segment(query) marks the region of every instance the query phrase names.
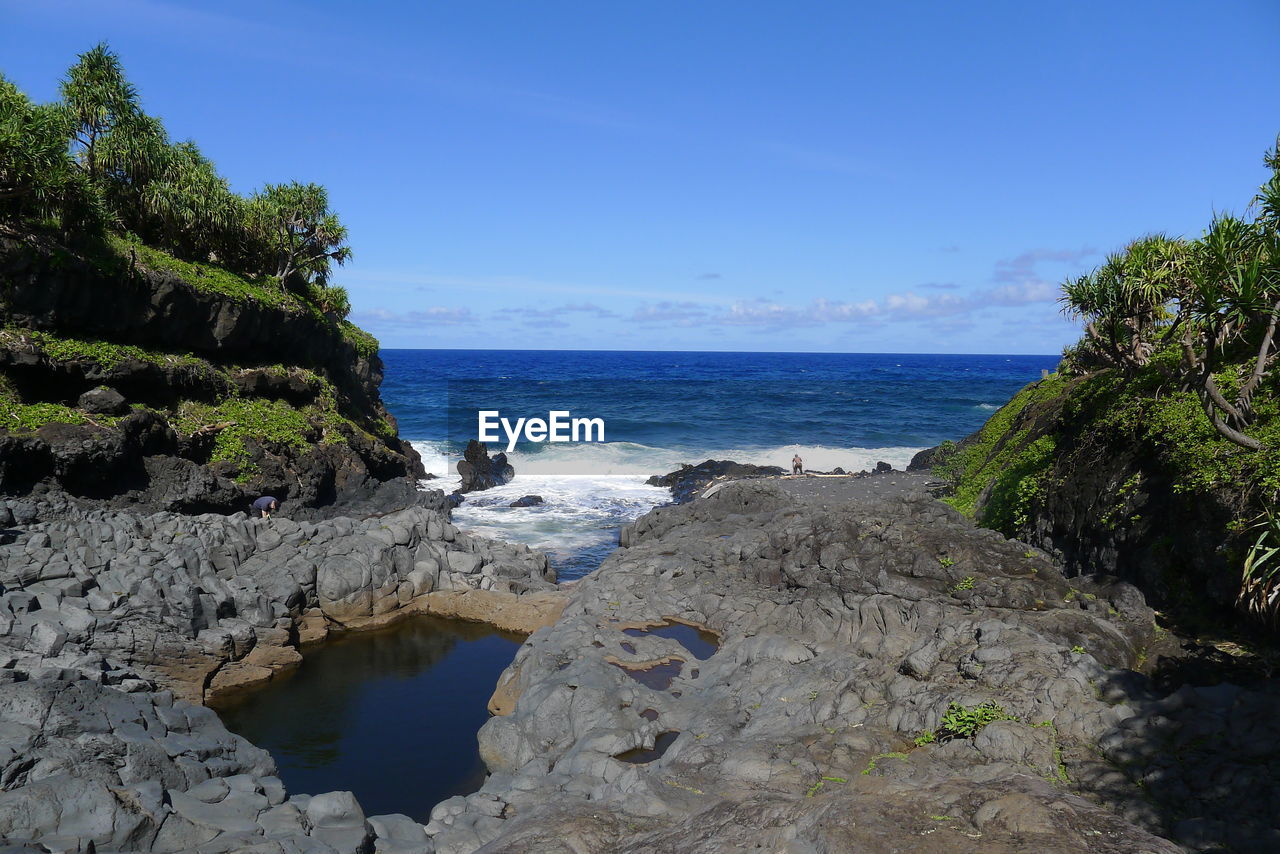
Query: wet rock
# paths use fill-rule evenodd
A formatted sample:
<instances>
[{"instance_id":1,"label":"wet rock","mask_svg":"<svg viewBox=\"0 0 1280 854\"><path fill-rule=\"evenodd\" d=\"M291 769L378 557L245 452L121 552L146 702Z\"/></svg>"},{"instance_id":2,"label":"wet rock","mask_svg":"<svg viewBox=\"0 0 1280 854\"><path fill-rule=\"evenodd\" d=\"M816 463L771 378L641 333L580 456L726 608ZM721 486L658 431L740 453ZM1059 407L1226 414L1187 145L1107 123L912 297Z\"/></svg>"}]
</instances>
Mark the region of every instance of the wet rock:
<instances>
[{"instance_id":1,"label":"wet rock","mask_svg":"<svg viewBox=\"0 0 1280 854\"><path fill-rule=\"evenodd\" d=\"M487 445L471 439L464 452L464 459L457 464L457 470L461 478L459 493L479 491L502 485L510 481L515 475L514 469L507 461L505 453L499 453L491 458L488 453Z\"/></svg>"},{"instance_id":2,"label":"wet rock","mask_svg":"<svg viewBox=\"0 0 1280 854\"><path fill-rule=\"evenodd\" d=\"M528 495L518 498L507 506L518 508L537 506L544 504L544 499L538 495Z\"/></svg>"}]
</instances>

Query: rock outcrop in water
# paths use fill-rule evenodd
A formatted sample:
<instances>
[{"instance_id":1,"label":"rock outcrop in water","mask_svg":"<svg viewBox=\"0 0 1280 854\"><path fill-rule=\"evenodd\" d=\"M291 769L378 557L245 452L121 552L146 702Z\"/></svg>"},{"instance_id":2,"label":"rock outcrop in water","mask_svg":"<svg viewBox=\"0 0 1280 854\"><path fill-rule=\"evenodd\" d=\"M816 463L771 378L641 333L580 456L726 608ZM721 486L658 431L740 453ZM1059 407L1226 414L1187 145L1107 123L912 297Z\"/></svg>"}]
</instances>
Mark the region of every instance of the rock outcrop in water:
<instances>
[{"instance_id":1,"label":"rock outcrop in water","mask_svg":"<svg viewBox=\"0 0 1280 854\"><path fill-rule=\"evenodd\" d=\"M461 534L440 510L444 498L437 492L424 495L426 505L360 520L341 517L315 523L217 516L149 515L9 502L0 510L13 524L0 553L0 839L41 851L366 851L377 836L377 851L429 852L421 826L397 816L367 819L349 792L287 798L269 756L223 728L211 710L191 704L266 678L299 662L298 645L322 639L330 630L377 625L418 612L479 619L527 632L553 621L563 603L544 555L530 549ZM61 519L35 522L37 508Z\"/></svg>"},{"instance_id":2,"label":"rock outcrop in water","mask_svg":"<svg viewBox=\"0 0 1280 854\"><path fill-rule=\"evenodd\" d=\"M725 486L710 498L653 511L624 532L624 547L578 585L559 623L532 636L499 684L499 712L480 732L482 753L493 774L479 793L440 804L429 826L437 852L666 851L1176 852L1171 836L1196 851L1225 843L1243 850L1274 850L1280 835L1274 824L1280 726L1273 714L1275 692L1187 687L1164 697L1133 669L1163 643L1139 592L1104 576L1066 579L1046 554L973 527L955 512L923 495L843 504L800 504L776 483ZM715 633L719 646L710 652L652 628L677 621Z\"/></svg>"},{"instance_id":3,"label":"rock outcrop in water","mask_svg":"<svg viewBox=\"0 0 1280 854\"><path fill-rule=\"evenodd\" d=\"M515 476L515 470L508 462L505 453L499 453L492 457L488 455L487 445L476 440L470 440L464 451L464 459L457 464L457 470L462 482L457 492L462 493L485 490L508 483Z\"/></svg>"}]
</instances>

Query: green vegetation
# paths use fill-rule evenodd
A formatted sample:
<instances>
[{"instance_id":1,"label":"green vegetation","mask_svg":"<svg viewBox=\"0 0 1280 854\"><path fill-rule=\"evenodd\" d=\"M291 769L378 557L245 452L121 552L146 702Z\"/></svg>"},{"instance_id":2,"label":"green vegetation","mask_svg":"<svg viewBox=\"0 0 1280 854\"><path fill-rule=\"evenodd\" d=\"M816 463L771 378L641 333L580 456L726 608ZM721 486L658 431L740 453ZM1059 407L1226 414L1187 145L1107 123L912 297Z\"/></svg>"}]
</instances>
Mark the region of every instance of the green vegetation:
<instances>
[{"instance_id":1,"label":"green vegetation","mask_svg":"<svg viewBox=\"0 0 1280 854\"><path fill-rule=\"evenodd\" d=\"M956 582L952 587L950 591L955 592L973 589L976 583L976 576L967 576Z\"/></svg>"},{"instance_id":2,"label":"green vegetation","mask_svg":"<svg viewBox=\"0 0 1280 854\"><path fill-rule=\"evenodd\" d=\"M53 423L84 424L88 419L83 413L61 404L48 403L23 404L17 399L0 391L0 426L15 432L31 432L46 424ZM98 418L100 422L114 420Z\"/></svg>"},{"instance_id":3,"label":"green vegetation","mask_svg":"<svg viewBox=\"0 0 1280 854\"><path fill-rule=\"evenodd\" d=\"M1137 239L1089 274L1067 282L1062 300L1068 312L1086 321L1086 336L1070 354L1074 368L1112 367L1127 375L1151 365L1167 379L1191 391L1216 434L1237 446L1255 451L1264 447L1261 439L1248 431L1260 414L1254 402L1277 355L1276 329L1280 316L1280 140L1264 161L1274 172L1255 197L1251 217L1217 213L1201 238L1190 240L1157 234Z\"/></svg>"},{"instance_id":4,"label":"green vegetation","mask_svg":"<svg viewBox=\"0 0 1280 854\"><path fill-rule=\"evenodd\" d=\"M879 754L870 759L868 765L861 773L864 775L870 775L876 770L878 762L884 759L907 759L909 754L902 752L888 752Z\"/></svg>"},{"instance_id":5,"label":"green vegetation","mask_svg":"<svg viewBox=\"0 0 1280 854\"><path fill-rule=\"evenodd\" d=\"M0 74L0 235L15 235L47 254L51 268L81 260L121 287L144 272L172 274L192 289L228 301L308 315L346 342L360 359L376 356L378 340L345 319L352 308L347 290L332 282L333 271L352 257L346 228L332 210L324 187L296 181L268 184L248 195L237 194L192 141L172 141L160 120L147 114L118 57L103 43L80 55L60 82L58 101L38 105ZM314 442L342 442L358 436L385 441L396 438L389 422L357 411L326 378L306 368L277 368L303 373L316 398L301 408L280 400L243 397L235 390L240 367L186 353L162 352L128 344L7 327L0 329L0 346L42 354L55 362L91 363L109 372L135 362L194 372L205 401L150 401L185 435L206 426L213 435L213 461L235 462L243 478L254 472L248 439L279 450L300 450ZM0 427L28 433L49 422L106 425L119 420L77 411L70 400L35 399L41 392L24 384L25 399L11 383L0 386Z\"/></svg>"},{"instance_id":6,"label":"green vegetation","mask_svg":"<svg viewBox=\"0 0 1280 854\"><path fill-rule=\"evenodd\" d=\"M989 419L972 441L937 454L934 472L951 483L953 493L944 500L968 516L976 515L979 496L991 486L984 510L983 523L1002 531L1014 529L1018 520L1025 519L1030 504L1044 488L1043 477L1049 465L1056 444L1050 435L1032 436L1032 427L1038 414L1055 403L1069 383L1064 377L1055 374L1025 388Z\"/></svg>"},{"instance_id":7,"label":"green vegetation","mask_svg":"<svg viewBox=\"0 0 1280 854\"><path fill-rule=\"evenodd\" d=\"M823 776L806 790L806 797L813 797L824 787L827 782L844 783L848 782L846 778L835 776Z\"/></svg>"},{"instance_id":8,"label":"green vegetation","mask_svg":"<svg viewBox=\"0 0 1280 854\"><path fill-rule=\"evenodd\" d=\"M138 92L128 80L119 58L103 43L80 55L61 81L59 102L35 105L9 81L0 76L0 226L20 233L55 224L65 238L84 242L105 237L123 259L154 269L171 269L195 287L281 305L298 304L338 322L351 310L346 291L330 283L332 272L352 257L346 229L330 207L326 188L307 182L269 183L247 197L235 193L193 141L172 142L160 120L143 112Z\"/></svg>"},{"instance_id":9,"label":"green vegetation","mask_svg":"<svg viewBox=\"0 0 1280 854\"><path fill-rule=\"evenodd\" d=\"M229 298L240 303L254 302L264 305L296 310L306 310L310 307L298 295L283 291L264 276L251 278L216 265L193 260L182 260L160 249L146 245L134 235L122 235L110 234L105 240L114 261L132 263L149 270L173 273L198 291Z\"/></svg>"},{"instance_id":10,"label":"green vegetation","mask_svg":"<svg viewBox=\"0 0 1280 854\"><path fill-rule=\"evenodd\" d=\"M205 368L210 371L215 370L209 363L190 354L170 354L130 345L123 345L96 339L82 339L55 335L42 331L10 327L0 329L0 345L11 349L30 348L39 351L58 361L89 361L109 370L129 360L160 365L182 365Z\"/></svg>"},{"instance_id":11,"label":"green vegetation","mask_svg":"<svg viewBox=\"0 0 1280 854\"><path fill-rule=\"evenodd\" d=\"M191 434L202 426L213 424L230 424L217 432L210 460L214 462L223 461L245 464L250 461L244 439L254 438L269 446L305 450L314 431L304 411L278 400L250 399L234 398L215 405L190 402L183 404L173 420L173 426L181 432Z\"/></svg>"},{"instance_id":12,"label":"green vegetation","mask_svg":"<svg viewBox=\"0 0 1280 854\"><path fill-rule=\"evenodd\" d=\"M1245 557L1240 597L1246 608L1261 619L1274 625L1280 620L1280 561L1275 560L1280 551L1280 517L1269 507L1258 518L1252 527L1262 531L1248 550Z\"/></svg>"},{"instance_id":13,"label":"green vegetation","mask_svg":"<svg viewBox=\"0 0 1280 854\"><path fill-rule=\"evenodd\" d=\"M987 701L972 707L968 707L952 702L944 714L937 731L928 731L917 738L917 744L930 743L934 741L947 741L958 738L965 739L972 738L990 723L1001 720L1018 720L1017 716L1009 715L1002 706L992 701Z\"/></svg>"},{"instance_id":14,"label":"green vegetation","mask_svg":"<svg viewBox=\"0 0 1280 854\"><path fill-rule=\"evenodd\" d=\"M37 352L58 362L89 362L105 370L117 369L130 361L194 371L204 392L221 395L215 401L185 400L159 411L180 435L189 437L204 429L214 435L209 461L233 463L237 480L246 481L258 472L246 440L254 440L275 453L299 453L316 444L343 443L361 435L371 443L394 441L397 435L386 420L360 417L350 409L335 386L322 375L306 368L275 365L253 368L215 364L190 354L170 353L111 342L54 335L50 332L17 328L0 328L0 346L11 350ZM85 413L61 402L39 401L25 402L10 378L0 375L0 427L18 433L31 433L47 423L114 425L119 418ZM311 390L312 402L302 405L267 397L244 397L237 391L236 378L247 371L262 371L281 379L292 376Z\"/></svg>"}]
</instances>

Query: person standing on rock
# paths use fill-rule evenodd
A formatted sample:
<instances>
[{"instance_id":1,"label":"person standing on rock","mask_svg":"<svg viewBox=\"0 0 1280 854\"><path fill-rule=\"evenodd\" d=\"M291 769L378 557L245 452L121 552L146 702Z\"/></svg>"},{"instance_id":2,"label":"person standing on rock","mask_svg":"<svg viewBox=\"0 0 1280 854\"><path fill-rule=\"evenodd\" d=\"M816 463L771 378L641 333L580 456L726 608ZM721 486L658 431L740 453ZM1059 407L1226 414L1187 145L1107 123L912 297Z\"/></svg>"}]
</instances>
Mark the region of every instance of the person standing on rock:
<instances>
[{"instance_id":1,"label":"person standing on rock","mask_svg":"<svg viewBox=\"0 0 1280 854\"><path fill-rule=\"evenodd\" d=\"M803 474L803 461L799 454L797 453L791 462L792 472L793 475L798 475Z\"/></svg>"},{"instance_id":2,"label":"person standing on rock","mask_svg":"<svg viewBox=\"0 0 1280 854\"><path fill-rule=\"evenodd\" d=\"M274 497L265 495L253 501L252 508L259 513L261 518L265 519L270 518L271 514L277 510L279 506L279 501Z\"/></svg>"}]
</instances>

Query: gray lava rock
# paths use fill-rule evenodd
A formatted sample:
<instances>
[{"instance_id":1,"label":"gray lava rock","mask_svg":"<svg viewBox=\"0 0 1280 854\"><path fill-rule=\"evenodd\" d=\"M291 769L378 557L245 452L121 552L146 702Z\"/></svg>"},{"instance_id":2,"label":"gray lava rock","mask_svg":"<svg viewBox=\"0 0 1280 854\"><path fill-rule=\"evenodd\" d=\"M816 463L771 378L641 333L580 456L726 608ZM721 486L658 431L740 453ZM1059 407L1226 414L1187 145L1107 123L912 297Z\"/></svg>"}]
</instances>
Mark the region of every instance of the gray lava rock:
<instances>
[{"instance_id":1,"label":"gray lava rock","mask_svg":"<svg viewBox=\"0 0 1280 854\"><path fill-rule=\"evenodd\" d=\"M679 470L660 476L652 476L646 480L646 485L670 488L675 503L682 504L692 500L700 490L715 481L725 479L746 479L764 477L779 476L785 473L783 468L775 466L761 466L725 460L718 461L710 459L696 465L683 465Z\"/></svg>"},{"instance_id":2,"label":"gray lava rock","mask_svg":"<svg viewBox=\"0 0 1280 854\"><path fill-rule=\"evenodd\" d=\"M419 505L362 521L341 517L320 522L164 513L144 516L49 503L39 507L11 501L3 504L5 515L26 521L0 548L0 839L32 850L198 852L262 851L432 852L423 828L402 816L381 817L375 826L348 791L288 798L270 756L224 728L212 710L175 698L175 691L198 701L206 690L269 673L267 667L298 660L294 637L319 625L375 619L430 591L483 589L512 593L554 590L554 575L541 553L460 533L443 513Z\"/></svg>"},{"instance_id":3,"label":"gray lava rock","mask_svg":"<svg viewBox=\"0 0 1280 854\"><path fill-rule=\"evenodd\" d=\"M1166 838L1179 820L1188 838L1204 839L1206 825L1186 824L1187 816L1231 814L1249 839L1266 843L1274 814L1253 809L1246 786L1257 784L1269 804L1275 790L1259 777L1277 761L1280 745L1254 721L1241 738L1206 720L1203 703L1241 703L1262 719L1275 696L1240 691L1187 698L1189 715L1161 708L1141 678L1112 680L1136 664L1153 636L1152 612L1133 588L1110 579L1065 578L1046 556L973 525L923 493L854 502L801 501L768 481L728 484L707 498L654 510L622 532L623 547L577 586L560 622L530 638L499 683L515 698L513 713L491 719L480 732L482 755L493 774L479 793L439 804L427 829L439 852L570 850L718 852L723 850L989 852L1177 852ZM1002 718L965 737L943 729L952 705L974 709L994 703ZM1209 757L1227 741L1235 752L1251 741L1264 755L1247 785L1225 783L1244 770L1237 759ZM1174 760L1173 741L1194 720L1212 734L1190 764ZM696 656L669 627L684 623L713 634L716 649ZM1094 774L1098 750L1131 773ZM663 733L676 733L664 752L652 750ZM1076 790L1101 798L1113 811L1081 798ZM1168 801L1152 806L1153 785Z\"/></svg>"},{"instance_id":4,"label":"gray lava rock","mask_svg":"<svg viewBox=\"0 0 1280 854\"><path fill-rule=\"evenodd\" d=\"M128 404L125 398L115 389L108 387L99 387L85 392L80 395L77 403L78 407L92 414L115 415L121 415L128 411Z\"/></svg>"}]
</instances>

